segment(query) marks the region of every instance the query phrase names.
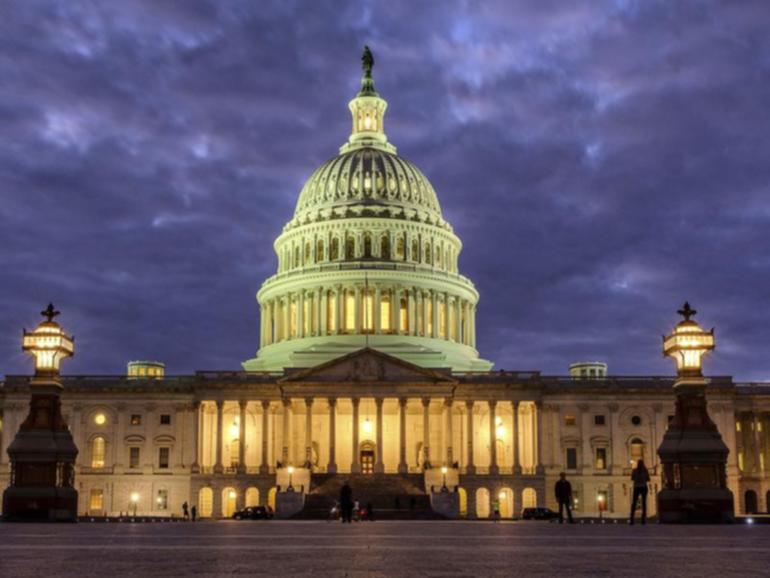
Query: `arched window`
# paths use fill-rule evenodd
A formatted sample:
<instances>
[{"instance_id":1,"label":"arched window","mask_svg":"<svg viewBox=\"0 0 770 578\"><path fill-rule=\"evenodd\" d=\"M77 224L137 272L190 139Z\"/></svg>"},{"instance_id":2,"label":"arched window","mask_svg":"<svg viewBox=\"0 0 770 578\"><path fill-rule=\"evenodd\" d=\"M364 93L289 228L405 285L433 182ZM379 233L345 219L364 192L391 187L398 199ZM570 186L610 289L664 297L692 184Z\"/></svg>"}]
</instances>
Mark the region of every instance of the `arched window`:
<instances>
[{"instance_id":1,"label":"arched window","mask_svg":"<svg viewBox=\"0 0 770 578\"><path fill-rule=\"evenodd\" d=\"M419 246L418 242L416 239L412 240L411 249L411 260L414 262L419 262Z\"/></svg>"},{"instance_id":2,"label":"arched window","mask_svg":"<svg viewBox=\"0 0 770 578\"><path fill-rule=\"evenodd\" d=\"M295 267L299 267L300 265L300 250L299 246L295 246L294 251L294 259L293 266Z\"/></svg>"},{"instance_id":3,"label":"arched window","mask_svg":"<svg viewBox=\"0 0 770 578\"><path fill-rule=\"evenodd\" d=\"M467 517L468 513L468 506L467 491L463 487L458 487L459 501L459 515L463 518Z\"/></svg>"},{"instance_id":4,"label":"arched window","mask_svg":"<svg viewBox=\"0 0 770 578\"><path fill-rule=\"evenodd\" d=\"M349 237L346 241L345 246L345 257L347 260L351 260L355 258L355 243L353 238Z\"/></svg>"},{"instance_id":5,"label":"arched window","mask_svg":"<svg viewBox=\"0 0 770 578\"><path fill-rule=\"evenodd\" d=\"M369 259L372 255L372 239L370 233L364 233L364 257Z\"/></svg>"},{"instance_id":6,"label":"arched window","mask_svg":"<svg viewBox=\"0 0 770 578\"><path fill-rule=\"evenodd\" d=\"M391 258L390 251L390 241L387 233L381 237L380 250L380 255L381 259L385 260L389 260Z\"/></svg>"},{"instance_id":7,"label":"arched window","mask_svg":"<svg viewBox=\"0 0 770 578\"><path fill-rule=\"evenodd\" d=\"M424 251L424 263L427 264L431 264L432 261L431 256L431 251L430 246L426 244Z\"/></svg>"},{"instance_id":8,"label":"arched window","mask_svg":"<svg viewBox=\"0 0 770 578\"><path fill-rule=\"evenodd\" d=\"M501 518L512 518L514 513L514 509L513 492L511 488L504 488L499 491L498 497L500 508L500 514Z\"/></svg>"},{"instance_id":9,"label":"arched window","mask_svg":"<svg viewBox=\"0 0 770 578\"><path fill-rule=\"evenodd\" d=\"M105 457L106 443L105 438L101 436L98 436L92 439L91 454L91 468L101 468L105 467Z\"/></svg>"},{"instance_id":10,"label":"arched window","mask_svg":"<svg viewBox=\"0 0 770 578\"><path fill-rule=\"evenodd\" d=\"M535 489L531 488L525 488L522 493L522 508L528 508L537 507L537 494Z\"/></svg>"},{"instance_id":11,"label":"arched window","mask_svg":"<svg viewBox=\"0 0 770 578\"><path fill-rule=\"evenodd\" d=\"M631 467L632 469L636 467L637 462L641 459L644 459L644 455L645 445L642 439L636 437L631 440L629 447Z\"/></svg>"},{"instance_id":12,"label":"arched window","mask_svg":"<svg viewBox=\"0 0 770 578\"><path fill-rule=\"evenodd\" d=\"M208 487L200 488L198 499L198 513L201 518L208 518L212 516L213 512L213 493L212 489Z\"/></svg>"},{"instance_id":13,"label":"arched window","mask_svg":"<svg viewBox=\"0 0 770 578\"><path fill-rule=\"evenodd\" d=\"M245 507L254 507L259 505L259 492L258 488L254 487L250 487L246 490L245 497Z\"/></svg>"},{"instance_id":14,"label":"arched window","mask_svg":"<svg viewBox=\"0 0 770 578\"><path fill-rule=\"evenodd\" d=\"M318 262L322 262L325 260L324 251L324 241L320 239L317 241L316 248L316 261Z\"/></svg>"},{"instance_id":15,"label":"arched window","mask_svg":"<svg viewBox=\"0 0 770 578\"><path fill-rule=\"evenodd\" d=\"M440 246L437 246L435 250L435 263L437 267L441 267L442 263L442 251Z\"/></svg>"},{"instance_id":16,"label":"arched window","mask_svg":"<svg viewBox=\"0 0 770 578\"><path fill-rule=\"evenodd\" d=\"M311 256L312 258L311 252L312 254L312 246L309 240L305 244L305 250L303 264L306 265L310 264L312 261Z\"/></svg>"},{"instance_id":17,"label":"arched window","mask_svg":"<svg viewBox=\"0 0 770 578\"><path fill-rule=\"evenodd\" d=\"M222 515L226 518L230 518L234 514L237 509L237 493L234 487L228 487L222 490Z\"/></svg>"},{"instance_id":18,"label":"arched window","mask_svg":"<svg viewBox=\"0 0 770 578\"><path fill-rule=\"evenodd\" d=\"M330 260L334 261L340 258L340 240L336 237L332 239L331 246L331 251Z\"/></svg>"},{"instance_id":19,"label":"arched window","mask_svg":"<svg viewBox=\"0 0 770 578\"><path fill-rule=\"evenodd\" d=\"M485 488L479 488L476 492L476 514L478 518L488 518L490 515L490 497L489 490Z\"/></svg>"}]
</instances>

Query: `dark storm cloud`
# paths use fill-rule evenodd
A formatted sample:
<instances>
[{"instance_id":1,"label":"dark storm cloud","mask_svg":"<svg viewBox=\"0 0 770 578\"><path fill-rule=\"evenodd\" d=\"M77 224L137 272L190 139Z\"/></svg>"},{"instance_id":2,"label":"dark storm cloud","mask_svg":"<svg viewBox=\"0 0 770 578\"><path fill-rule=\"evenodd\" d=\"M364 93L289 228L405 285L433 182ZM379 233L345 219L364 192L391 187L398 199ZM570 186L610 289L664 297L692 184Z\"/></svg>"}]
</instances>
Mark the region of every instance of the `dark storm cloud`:
<instances>
[{"instance_id":1,"label":"dark storm cloud","mask_svg":"<svg viewBox=\"0 0 770 578\"><path fill-rule=\"evenodd\" d=\"M271 244L291 215L300 187L316 165L333 155L350 128L346 104L358 87L360 46L368 42L375 50L377 87L390 104L386 127L391 140L432 179L446 214L465 244L460 266L480 289L479 350L500 367L563 373L570 361L606 359L613 373L671 373L670 363L661 358L659 336L675 323L674 310L688 297L701 312L702 323L717 326L718 349L707 370L746 379L770 378L769 182L770 14L765 2L389 2L27 2L4 8L0 24L0 258L0 373L30 370L19 349L19 329L37 322L36 312L51 299L63 310L62 322L78 339L78 357L67 366L69 372L121 372L130 358L159 358L175 373L202 368L235 368L258 348L258 316L254 293L276 266Z\"/></svg>"}]
</instances>

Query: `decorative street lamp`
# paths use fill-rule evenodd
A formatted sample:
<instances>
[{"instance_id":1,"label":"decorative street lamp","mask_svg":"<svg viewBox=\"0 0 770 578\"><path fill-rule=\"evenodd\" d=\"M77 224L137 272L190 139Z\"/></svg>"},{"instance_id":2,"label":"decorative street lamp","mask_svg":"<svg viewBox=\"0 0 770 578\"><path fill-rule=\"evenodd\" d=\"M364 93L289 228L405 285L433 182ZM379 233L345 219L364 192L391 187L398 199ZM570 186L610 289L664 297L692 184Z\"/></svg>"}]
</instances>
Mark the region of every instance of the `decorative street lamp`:
<instances>
[{"instance_id":1,"label":"decorative street lamp","mask_svg":"<svg viewBox=\"0 0 770 578\"><path fill-rule=\"evenodd\" d=\"M702 376L702 361L704 356L715 348L714 330L704 331L692 318L697 312L686 302L678 313L684 317L663 341L663 354L676 360L678 376L674 383L675 403L675 414L669 425L658 451L662 467L662 489L657 498L660 523L714 523L731 522L734 517L733 494L727 487L726 464L729 451L708 412L706 394L708 380Z\"/></svg>"},{"instance_id":2,"label":"decorative street lamp","mask_svg":"<svg viewBox=\"0 0 770 578\"><path fill-rule=\"evenodd\" d=\"M441 492L448 492L448 488L446 482L447 478L448 468L444 465L441 469L441 470L443 477L443 481L441 489Z\"/></svg>"},{"instance_id":3,"label":"decorative street lamp","mask_svg":"<svg viewBox=\"0 0 770 578\"><path fill-rule=\"evenodd\" d=\"M294 488L292 484L292 478L294 471L294 466L289 465L287 469L288 470L289 478L287 489L286 491L289 492L294 492Z\"/></svg>"},{"instance_id":4,"label":"decorative street lamp","mask_svg":"<svg viewBox=\"0 0 770 578\"><path fill-rule=\"evenodd\" d=\"M59 378L60 362L74 353L74 341L54 319L60 313L50 304L41 314L45 319L31 332L23 331L22 349L33 357L35 362L35 374L29 381L31 397L29 413L7 450L11 463L10 485L3 494L3 518L7 521L76 521L78 496L74 486L74 465L78 450L61 413L60 399L62 388Z\"/></svg>"}]
</instances>

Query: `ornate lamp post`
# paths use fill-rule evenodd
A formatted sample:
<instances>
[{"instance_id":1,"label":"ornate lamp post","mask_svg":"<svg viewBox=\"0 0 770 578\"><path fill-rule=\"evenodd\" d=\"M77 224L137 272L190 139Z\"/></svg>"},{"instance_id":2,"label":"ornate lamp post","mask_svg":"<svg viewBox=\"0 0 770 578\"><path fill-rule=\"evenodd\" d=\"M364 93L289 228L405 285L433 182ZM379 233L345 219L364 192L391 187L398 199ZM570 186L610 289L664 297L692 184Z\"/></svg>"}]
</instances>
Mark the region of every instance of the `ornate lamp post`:
<instances>
[{"instance_id":1,"label":"ornate lamp post","mask_svg":"<svg viewBox=\"0 0 770 578\"><path fill-rule=\"evenodd\" d=\"M22 349L35 359L35 373L29 383L31 397L29 413L8 449L11 465L11 481L3 496L3 516L6 521L77 521L77 492L74 488L74 464L78 451L61 413L60 400L62 386L59 380L60 361L74 354L74 342L53 319L60 313L50 304L41 314L47 319L30 332L24 331Z\"/></svg>"},{"instance_id":2,"label":"ornate lamp post","mask_svg":"<svg viewBox=\"0 0 770 578\"><path fill-rule=\"evenodd\" d=\"M443 478L443 484L442 482L441 492L448 492L448 488L446 482L447 477L448 469L445 465L441 469L442 474Z\"/></svg>"},{"instance_id":3,"label":"ornate lamp post","mask_svg":"<svg viewBox=\"0 0 770 578\"><path fill-rule=\"evenodd\" d=\"M678 313L684 317L671 334L663 338L663 354L676 360L678 374L674 387L676 397L675 414L658 450L663 469L663 489L658 495L658 510L660 523L716 523L733 521L734 512L733 496L726 483L726 462L729 451L707 410L706 381L701 372L703 357L715 348L714 330L706 331L690 318L697 313L686 303Z\"/></svg>"}]
</instances>

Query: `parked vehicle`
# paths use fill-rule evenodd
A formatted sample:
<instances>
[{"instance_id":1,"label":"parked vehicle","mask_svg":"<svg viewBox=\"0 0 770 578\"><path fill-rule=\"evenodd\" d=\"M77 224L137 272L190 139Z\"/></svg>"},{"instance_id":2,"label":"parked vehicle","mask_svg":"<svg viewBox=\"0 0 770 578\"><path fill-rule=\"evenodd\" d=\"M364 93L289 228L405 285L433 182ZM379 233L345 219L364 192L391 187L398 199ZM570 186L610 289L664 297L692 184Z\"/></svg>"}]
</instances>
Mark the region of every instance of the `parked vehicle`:
<instances>
[{"instance_id":1,"label":"parked vehicle","mask_svg":"<svg viewBox=\"0 0 770 578\"><path fill-rule=\"evenodd\" d=\"M271 519L273 516L272 510L262 506L255 506L251 507L247 507L241 510L235 512L232 516L233 519L238 520L246 519L250 520L267 519Z\"/></svg>"},{"instance_id":2,"label":"parked vehicle","mask_svg":"<svg viewBox=\"0 0 770 578\"><path fill-rule=\"evenodd\" d=\"M548 508L542 507L536 507L532 508L525 508L522 513L522 520L552 520L558 518L558 513Z\"/></svg>"}]
</instances>

